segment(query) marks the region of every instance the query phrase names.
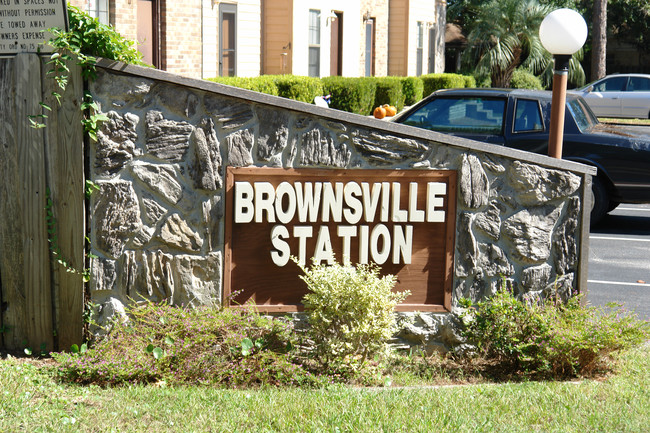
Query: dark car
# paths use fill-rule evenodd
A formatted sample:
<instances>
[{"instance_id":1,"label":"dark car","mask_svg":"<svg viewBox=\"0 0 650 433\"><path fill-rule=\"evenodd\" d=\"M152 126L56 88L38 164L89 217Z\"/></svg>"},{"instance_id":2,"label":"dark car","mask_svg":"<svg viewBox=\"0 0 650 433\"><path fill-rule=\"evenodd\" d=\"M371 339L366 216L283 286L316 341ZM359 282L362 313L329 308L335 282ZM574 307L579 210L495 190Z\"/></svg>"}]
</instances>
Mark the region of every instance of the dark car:
<instances>
[{"instance_id":1,"label":"dark car","mask_svg":"<svg viewBox=\"0 0 650 433\"><path fill-rule=\"evenodd\" d=\"M547 155L551 105L551 92L514 89L452 89L435 92L395 118L395 122L485 142L501 145ZM592 212L592 225L621 203L650 203L650 127L625 127L600 123L580 95L567 94L563 148L563 158L593 166L598 169L598 174L593 179L594 205Z\"/></svg>"}]
</instances>

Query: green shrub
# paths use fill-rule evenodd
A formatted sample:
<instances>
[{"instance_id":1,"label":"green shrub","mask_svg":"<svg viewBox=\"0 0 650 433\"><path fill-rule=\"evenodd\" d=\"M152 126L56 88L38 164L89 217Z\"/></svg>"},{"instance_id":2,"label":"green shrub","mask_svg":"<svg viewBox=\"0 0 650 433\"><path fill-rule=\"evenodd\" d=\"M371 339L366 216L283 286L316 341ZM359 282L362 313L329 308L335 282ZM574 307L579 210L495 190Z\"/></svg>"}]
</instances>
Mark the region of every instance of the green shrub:
<instances>
[{"instance_id":1,"label":"green shrub","mask_svg":"<svg viewBox=\"0 0 650 433\"><path fill-rule=\"evenodd\" d=\"M402 91L402 79L398 77L382 77L380 78L376 78L376 89L375 98L373 106L376 107L386 104L395 106L398 112L402 110L404 106L405 97Z\"/></svg>"},{"instance_id":2,"label":"green shrub","mask_svg":"<svg viewBox=\"0 0 650 433\"><path fill-rule=\"evenodd\" d=\"M408 296L408 292L392 292L397 277L390 275L379 277L379 266L372 264L360 264L356 266L349 264L318 264L314 261L309 268L299 265L305 275L300 276L307 284L309 291L304 297L302 301L309 316L309 336L314 340L316 357L326 366L363 365L368 357L386 352L387 342L396 331L395 306Z\"/></svg>"},{"instance_id":3,"label":"green shrub","mask_svg":"<svg viewBox=\"0 0 650 433\"><path fill-rule=\"evenodd\" d=\"M649 335L648 323L640 321L633 315L624 313L620 308L600 309L581 305L580 297L576 296L564 303L554 300L527 302L519 300L508 290L502 288L495 296L472 307L462 316L465 323L464 335L479 351L486 358L506 365L511 368L535 375L558 377L567 377L590 374L601 369L607 370L608 356L613 352L634 346L646 340ZM463 301L467 307L468 301Z\"/></svg>"},{"instance_id":4,"label":"green shrub","mask_svg":"<svg viewBox=\"0 0 650 433\"><path fill-rule=\"evenodd\" d=\"M81 62L85 62L88 57L102 57L127 63L145 66L150 66L142 61L142 55L137 49L135 41L125 39L112 27L100 23L98 19L92 17L73 6L68 6L68 12L69 32L62 29L53 29L52 37L47 43L58 50L66 50L77 55ZM94 58L91 63L94 64Z\"/></svg>"},{"instance_id":5,"label":"green shrub","mask_svg":"<svg viewBox=\"0 0 650 433\"><path fill-rule=\"evenodd\" d=\"M485 88L490 88L491 86L491 78L489 74L481 73L479 73L475 71L475 75L473 77L475 81L476 85L476 87Z\"/></svg>"},{"instance_id":6,"label":"green shrub","mask_svg":"<svg viewBox=\"0 0 650 433\"><path fill-rule=\"evenodd\" d=\"M128 309L129 322L115 322L110 332L93 347L81 353L71 354L61 353L52 355L60 363L59 370L60 377L66 381L89 384L112 385L127 383L149 383L163 381L172 384L212 384L232 387L266 385L314 385L319 379L294 361L293 350L294 346L292 325L282 320L263 316L248 308L214 308L184 309L162 304L146 302Z\"/></svg>"},{"instance_id":7,"label":"green shrub","mask_svg":"<svg viewBox=\"0 0 650 433\"><path fill-rule=\"evenodd\" d=\"M473 88L477 87L477 83L475 77L471 75L462 75L462 76L464 80L464 87L467 88Z\"/></svg>"},{"instance_id":8,"label":"green shrub","mask_svg":"<svg viewBox=\"0 0 650 433\"><path fill-rule=\"evenodd\" d=\"M467 87L467 83L471 83L471 78L462 75L447 73L437 73L435 74L430 74L419 76L423 83L423 96L425 97L436 91L441 89L462 88Z\"/></svg>"},{"instance_id":9,"label":"green shrub","mask_svg":"<svg viewBox=\"0 0 650 433\"><path fill-rule=\"evenodd\" d=\"M290 75L263 75L263 76L247 78L245 77L217 77L207 79L210 81L255 91L263 93L295 100L311 103L315 97L323 95L323 84L319 78Z\"/></svg>"},{"instance_id":10,"label":"green shrub","mask_svg":"<svg viewBox=\"0 0 650 433\"><path fill-rule=\"evenodd\" d=\"M274 79L270 76L262 76L260 77L251 78L245 77L218 77L206 79L209 81L254 91L271 95L277 96L279 95L279 91Z\"/></svg>"},{"instance_id":11,"label":"green shrub","mask_svg":"<svg viewBox=\"0 0 650 433\"><path fill-rule=\"evenodd\" d=\"M331 95L331 100L330 107L340 110L363 115L367 115L371 114L375 100L376 86L374 78L355 78L335 76L322 78L324 92L322 93Z\"/></svg>"},{"instance_id":12,"label":"green shrub","mask_svg":"<svg viewBox=\"0 0 650 433\"><path fill-rule=\"evenodd\" d=\"M404 96L405 100L405 105L408 106L413 105L419 101L423 98L423 94L424 86L422 80L418 77L405 77L401 79L402 87L402 92Z\"/></svg>"},{"instance_id":13,"label":"green shrub","mask_svg":"<svg viewBox=\"0 0 650 433\"><path fill-rule=\"evenodd\" d=\"M525 89L542 90L544 89L540 79L530 72L522 68L514 70L510 85L511 88Z\"/></svg>"},{"instance_id":14,"label":"green shrub","mask_svg":"<svg viewBox=\"0 0 650 433\"><path fill-rule=\"evenodd\" d=\"M290 75L279 75L277 76L272 76L278 90L278 96L309 103L313 102L315 96L323 96L323 85L320 78Z\"/></svg>"}]
</instances>

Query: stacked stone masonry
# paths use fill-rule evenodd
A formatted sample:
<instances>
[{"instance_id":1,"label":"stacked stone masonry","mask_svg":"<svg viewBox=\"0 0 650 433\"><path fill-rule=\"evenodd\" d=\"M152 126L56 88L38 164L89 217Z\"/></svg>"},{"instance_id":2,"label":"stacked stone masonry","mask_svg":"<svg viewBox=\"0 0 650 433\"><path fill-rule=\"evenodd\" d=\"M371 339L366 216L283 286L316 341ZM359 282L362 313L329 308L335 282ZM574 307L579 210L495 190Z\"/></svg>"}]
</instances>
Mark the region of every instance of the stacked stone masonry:
<instances>
[{"instance_id":1,"label":"stacked stone masonry","mask_svg":"<svg viewBox=\"0 0 650 433\"><path fill-rule=\"evenodd\" d=\"M581 258L582 197L588 174L553 168L490 150L492 146L462 147L462 140L441 137L439 142L420 138L416 129L411 135L394 133L395 128L382 128L381 122L339 112L324 116L310 106L266 96L247 98L229 96L230 89L213 83L192 87L154 79L156 74L126 75L110 69L100 69L96 80L90 84L93 96L110 120L104 123L90 151L91 177L101 188L91 199L91 239L94 258L92 269L91 299L100 306L104 320L122 311L129 299L148 299L193 306L221 303L224 243L225 166L355 169L457 170L459 178L452 302L455 307L462 296L477 301L493 294L504 282L519 295L534 298L554 292L565 298L577 289L576 277ZM460 342L453 314L413 312L401 315L402 329L398 337L403 343L424 345L428 350L444 350Z\"/></svg>"}]
</instances>

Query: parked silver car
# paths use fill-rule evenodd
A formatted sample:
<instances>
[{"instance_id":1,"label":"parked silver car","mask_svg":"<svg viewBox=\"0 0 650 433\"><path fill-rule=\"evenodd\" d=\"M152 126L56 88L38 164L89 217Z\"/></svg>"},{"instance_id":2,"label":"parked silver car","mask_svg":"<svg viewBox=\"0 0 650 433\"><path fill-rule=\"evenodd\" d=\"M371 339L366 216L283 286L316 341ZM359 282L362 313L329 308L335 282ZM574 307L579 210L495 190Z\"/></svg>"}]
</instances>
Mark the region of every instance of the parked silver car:
<instances>
[{"instance_id":1,"label":"parked silver car","mask_svg":"<svg viewBox=\"0 0 650 433\"><path fill-rule=\"evenodd\" d=\"M650 118L650 74L614 74L603 78L571 92L581 95L595 114L600 117L635 118Z\"/></svg>"}]
</instances>

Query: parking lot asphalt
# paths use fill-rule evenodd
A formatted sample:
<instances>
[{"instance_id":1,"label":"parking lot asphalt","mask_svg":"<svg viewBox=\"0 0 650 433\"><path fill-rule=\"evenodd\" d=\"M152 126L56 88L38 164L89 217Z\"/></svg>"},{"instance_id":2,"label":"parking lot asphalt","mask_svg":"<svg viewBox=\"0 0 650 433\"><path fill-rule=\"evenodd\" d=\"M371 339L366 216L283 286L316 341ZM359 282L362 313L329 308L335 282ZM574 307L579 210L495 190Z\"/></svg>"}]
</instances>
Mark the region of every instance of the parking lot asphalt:
<instances>
[{"instance_id":1,"label":"parking lot asphalt","mask_svg":"<svg viewBox=\"0 0 650 433\"><path fill-rule=\"evenodd\" d=\"M605 305L610 302L622 303L627 310L634 310L642 320L650 320L650 205L638 205L622 204L591 229L588 277L588 287L587 300L594 305Z\"/></svg>"}]
</instances>

